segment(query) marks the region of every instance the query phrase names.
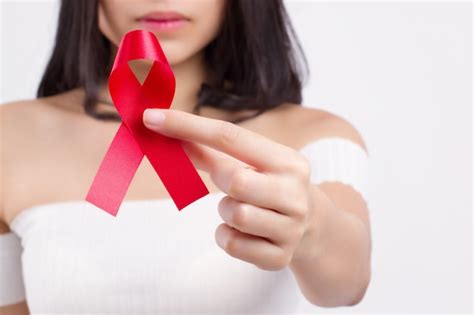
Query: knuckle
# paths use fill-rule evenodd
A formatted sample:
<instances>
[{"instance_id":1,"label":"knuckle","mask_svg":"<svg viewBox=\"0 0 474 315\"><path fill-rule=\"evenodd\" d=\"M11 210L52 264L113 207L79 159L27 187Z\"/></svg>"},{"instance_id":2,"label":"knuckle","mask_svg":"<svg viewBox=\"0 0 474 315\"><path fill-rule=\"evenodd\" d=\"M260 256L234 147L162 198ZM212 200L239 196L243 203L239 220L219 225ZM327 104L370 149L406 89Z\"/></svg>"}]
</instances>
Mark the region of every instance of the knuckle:
<instances>
[{"instance_id":1,"label":"knuckle","mask_svg":"<svg viewBox=\"0 0 474 315\"><path fill-rule=\"evenodd\" d=\"M309 180L311 172L311 165L308 159L304 156L300 154L297 154L292 160L291 158L288 167L288 169L299 178L301 178L305 180L305 181Z\"/></svg>"},{"instance_id":2,"label":"knuckle","mask_svg":"<svg viewBox=\"0 0 474 315\"><path fill-rule=\"evenodd\" d=\"M291 261L291 257L286 251L282 251L275 259L275 262L273 267L276 268L273 270L280 270L284 268L289 265L290 261Z\"/></svg>"},{"instance_id":3,"label":"knuckle","mask_svg":"<svg viewBox=\"0 0 474 315\"><path fill-rule=\"evenodd\" d=\"M247 189L248 185L248 175L246 171L246 169L242 169L240 168L235 171L234 171L230 180L230 182L228 190L228 194L232 196L240 196Z\"/></svg>"},{"instance_id":4,"label":"knuckle","mask_svg":"<svg viewBox=\"0 0 474 315\"><path fill-rule=\"evenodd\" d=\"M282 250L278 254L273 256L272 259L266 260L257 265L259 268L264 270L271 271L278 271L284 268L290 264L291 260L291 255L289 255L286 251Z\"/></svg>"},{"instance_id":5,"label":"knuckle","mask_svg":"<svg viewBox=\"0 0 474 315\"><path fill-rule=\"evenodd\" d=\"M238 243L238 239L235 235L234 233L230 233L224 245L224 248L227 253L232 254L236 254L238 249L239 244Z\"/></svg>"},{"instance_id":6,"label":"knuckle","mask_svg":"<svg viewBox=\"0 0 474 315\"><path fill-rule=\"evenodd\" d=\"M218 204L218 209L223 209L227 207L230 203L232 198L229 196L227 195L220 199L220 200Z\"/></svg>"},{"instance_id":7,"label":"knuckle","mask_svg":"<svg viewBox=\"0 0 474 315\"><path fill-rule=\"evenodd\" d=\"M308 210L308 206L306 202L302 202L299 204L295 204L293 208L293 217L299 221L303 221L306 217Z\"/></svg>"},{"instance_id":8,"label":"knuckle","mask_svg":"<svg viewBox=\"0 0 474 315\"><path fill-rule=\"evenodd\" d=\"M298 168L297 174L298 174L300 178L305 179L303 180L308 181L310 177L311 171L311 165L309 161L306 157L302 156L298 163L297 170Z\"/></svg>"},{"instance_id":9,"label":"knuckle","mask_svg":"<svg viewBox=\"0 0 474 315\"><path fill-rule=\"evenodd\" d=\"M232 214L232 215L231 219L233 224L238 227L242 227L245 226L248 222L248 217L249 213L247 205L243 203L239 203L235 208Z\"/></svg>"},{"instance_id":10,"label":"knuckle","mask_svg":"<svg viewBox=\"0 0 474 315\"><path fill-rule=\"evenodd\" d=\"M228 145L233 143L237 140L239 133L238 127L232 123L227 121L222 121L221 123L220 121L219 132L219 141L224 145Z\"/></svg>"},{"instance_id":11,"label":"knuckle","mask_svg":"<svg viewBox=\"0 0 474 315\"><path fill-rule=\"evenodd\" d=\"M227 205L229 205L231 197L227 196L225 196L219 201L218 205L217 209L218 208L219 215L225 220L226 215L228 207L230 207Z\"/></svg>"},{"instance_id":12,"label":"knuckle","mask_svg":"<svg viewBox=\"0 0 474 315\"><path fill-rule=\"evenodd\" d=\"M294 235L297 240L298 241L302 239L305 233L305 227L301 225L297 228L296 229Z\"/></svg>"}]
</instances>

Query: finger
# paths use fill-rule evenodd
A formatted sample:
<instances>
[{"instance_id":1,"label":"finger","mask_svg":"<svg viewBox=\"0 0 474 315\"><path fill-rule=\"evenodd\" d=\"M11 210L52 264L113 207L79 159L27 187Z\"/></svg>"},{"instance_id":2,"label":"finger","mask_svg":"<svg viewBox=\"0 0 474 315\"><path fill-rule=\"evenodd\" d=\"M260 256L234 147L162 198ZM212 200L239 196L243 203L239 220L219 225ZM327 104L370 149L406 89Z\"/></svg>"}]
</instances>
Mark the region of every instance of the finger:
<instances>
[{"instance_id":1,"label":"finger","mask_svg":"<svg viewBox=\"0 0 474 315\"><path fill-rule=\"evenodd\" d=\"M196 167L209 173L212 180L219 189L235 199L247 203L264 208L273 209L284 214L294 216L298 215L302 207L298 201L304 199L300 194L300 190L296 184L289 182L291 180L279 175L262 173L256 170L252 167L228 155L204 145L187 141L183 141L183 147L189 155Z\"/></svg>"},{"instance_id":2,"label":"finger","mask_svg":"<svg viewBox=\"0 0 474 315\"><path fill-rule=\"evenodd\" d=\"M188 156L192 161L195 167L208 173L210 173L212 168L217 162L220 158L218 154L219 152L210 148L206 148L202 145L195 143L187 141L182 141L182 146L184 150Z\"/></svg>"},{"instance_id":3,"label":"finger","mask_svg":"<svg viewBox=\"0 0 474 315\"><path fill-rule=\"evenodd\" d=\"M225 191L229 196L242 202L248 203L259 207L271 209L286 215L298 217L305 211L306 207L304 191L290 178L287 178L273 174L263 174L255 170L248 168L240 168L226 176L224 170L216 176L223 176Z\"/></svg>"},{"instance_id":4,"label":"finger","mask_svg":"<svg viewBox=\"0 0 474 315\"><path fill-rule=\"evenodd\" d=\"M291 258L283 249L273 244L262 238L243 233L231 227L224 223L222 223L217 228L215 234L215 238L218 245L230 255L234 257L253 264L264 270L273 270L273 271L281 269L288 265Z\"/></svg>"},{"instance_id":5,"label":"finger","mask_svg":"<svg viewBox=\"0 0 474 315\"><path fill-rule=\"evenodd\" d=\"M293 241L301 231L295 231L292 218L270 209L261 208L250 204L241 202L229 196L226 196L220 200L218 207L218 212L222 219L230 226L244 233L262 237L279 246L283 246Z\"/></svg>"},{"instance_id":6,"label":"finger","mask_svg":"<svg viewBox=\"0 0 474 315\"><path fill-rule=\"evenodd\" d=\"M210 174L214 170L216 165L224 161L228 161L237 167L239 166L244 167L248 165L226 154L212 148L193 142L186 141L182 141L182 146L186 153L194 163L195 167Z\"/></svg>"},{"instance_id":7,"label":"finger","mask_svg":"<svg viewBox=\"0 0 474 315\"><path fill-rule=\"evenodd\" d=\"M217 119L213 119L200 116L178 110L153 108L145 110L143 117L144 124L150 129L170 137L201 143L228 154L248 164L263 170L274 171L285 171L292 170L294 166L299 167L302 159L296 150L271 140L259 134L229 122ZM164 120L158 124L154 124L157 112L164 114Z\"/></svg>"}]
</instances>

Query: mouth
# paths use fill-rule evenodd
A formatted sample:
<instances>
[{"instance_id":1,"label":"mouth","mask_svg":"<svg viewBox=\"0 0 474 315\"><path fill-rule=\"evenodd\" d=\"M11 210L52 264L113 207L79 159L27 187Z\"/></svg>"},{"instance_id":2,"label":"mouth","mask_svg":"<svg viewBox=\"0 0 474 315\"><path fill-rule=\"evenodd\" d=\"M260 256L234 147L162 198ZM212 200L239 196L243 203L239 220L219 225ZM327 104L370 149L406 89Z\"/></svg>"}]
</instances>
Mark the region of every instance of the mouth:
<instances>
[{"instance_id":1,"label":"mouth","mask_svg":"<svg viewBox=\"0 0 474 315\"><path fill-rule=\"evenodd\" d=\"M171 11L157 11L148 14L139 18L138 20L143 27L150 30L164 32L170 32L178 30L184 26L189 23L190 19L183 15L177 12Z\"/></svg>"}]
</instances>

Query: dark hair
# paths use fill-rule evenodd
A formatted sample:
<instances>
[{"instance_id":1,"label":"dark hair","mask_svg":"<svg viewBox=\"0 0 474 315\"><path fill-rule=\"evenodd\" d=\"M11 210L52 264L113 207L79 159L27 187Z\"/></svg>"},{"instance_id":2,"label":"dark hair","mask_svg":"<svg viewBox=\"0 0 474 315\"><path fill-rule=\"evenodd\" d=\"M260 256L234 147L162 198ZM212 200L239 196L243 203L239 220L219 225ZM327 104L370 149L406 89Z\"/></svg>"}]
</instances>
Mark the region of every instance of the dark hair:
<instances>
[{"instance_id":1,"label":"dark hair","mask_svg":"<svg viewBox=\"0 0 474 315\"><path fill-rule=\"evenodd\" d=\"M231 111L248 110L258 110L255 114L240 121L256 116L285 102L300 104L302 100L302 85L309 72L305 56L290 21L282 0L227 0L223 22L219 34L205 49L205 59L214 79L211 84L203 83L198 95L198 101L193 112L198 113L201 106L210 106ZM84 109L87 114L98 119L107 120L120 120L119 115L96 112L97 98L100 84L108 78L113 60L111 42L100 32L98 24L98 0L62 0L54 49L37 91L37 97L50 96L82 86L85 90Z\"/></svg>"}]
</instances>

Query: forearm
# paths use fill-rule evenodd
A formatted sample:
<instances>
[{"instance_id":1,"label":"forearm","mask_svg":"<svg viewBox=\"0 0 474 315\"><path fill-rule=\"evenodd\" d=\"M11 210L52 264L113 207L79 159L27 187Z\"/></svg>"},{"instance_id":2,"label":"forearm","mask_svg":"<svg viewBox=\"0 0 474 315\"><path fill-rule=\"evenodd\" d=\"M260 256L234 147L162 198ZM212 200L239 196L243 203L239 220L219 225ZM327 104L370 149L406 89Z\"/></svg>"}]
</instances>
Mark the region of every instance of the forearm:
<instances>
[{"instance_id":1,"label":"forearm","mask_svg":"<svg viewBox=\"0 0 474 315\"><path fill-rule=\"evenodd\" d=\"M325 193L316 188L312 188L312 205L317 205L317 209L313 209L313 214L308 223L307 231L291 262L290 267L293 272L304 295L311 303L321 306L330 307L356 304L360 301L364 294L370 278L370 262L371 242L369 228L359 217L348 211L338 208Z\"/></svg>"}]
</instances>

